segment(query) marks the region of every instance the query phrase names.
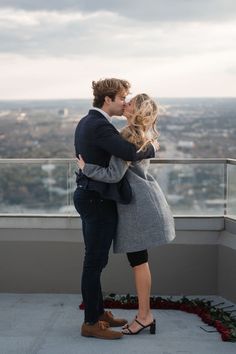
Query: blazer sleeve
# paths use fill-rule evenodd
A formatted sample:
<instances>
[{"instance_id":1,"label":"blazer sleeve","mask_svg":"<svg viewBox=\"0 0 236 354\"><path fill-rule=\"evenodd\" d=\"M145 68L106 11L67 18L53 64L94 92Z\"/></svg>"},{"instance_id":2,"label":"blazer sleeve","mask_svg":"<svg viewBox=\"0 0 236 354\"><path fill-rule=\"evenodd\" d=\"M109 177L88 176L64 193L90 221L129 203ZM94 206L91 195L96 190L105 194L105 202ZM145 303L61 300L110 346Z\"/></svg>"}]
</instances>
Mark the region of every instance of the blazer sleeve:
<instances>
[{"instance_id":1,"label":"blazer sleeve","mask_svg":"<svg viewBox=\"0 0 236 354\"><path fill-rule=\"evenodd\" d=\"M122 138L118 131L110 124L103 124L97 127L96 136L96 145L104 150L110 154L120 158L126 161L135 161L155 157L155 151L153 145L151 144L147 147L146 151L142 151L138 152L136 146Z\"/></svg>"},{"instance_id":2,"label":"blazer sleeve","mask_svg":"<svg viewBox=\"0 0 236 354\"><path fill-rule=\"evenodd\" d=\"M109 165L108 167L102 167L98 165L94 164L86 163L83 169L83 174L92 179L98 181L100 181L108 183L116 183L120 181L126 172L129 166L129 164L123 160L114 156L112 156L110 160Z\"/></svg>"}]
</instances>

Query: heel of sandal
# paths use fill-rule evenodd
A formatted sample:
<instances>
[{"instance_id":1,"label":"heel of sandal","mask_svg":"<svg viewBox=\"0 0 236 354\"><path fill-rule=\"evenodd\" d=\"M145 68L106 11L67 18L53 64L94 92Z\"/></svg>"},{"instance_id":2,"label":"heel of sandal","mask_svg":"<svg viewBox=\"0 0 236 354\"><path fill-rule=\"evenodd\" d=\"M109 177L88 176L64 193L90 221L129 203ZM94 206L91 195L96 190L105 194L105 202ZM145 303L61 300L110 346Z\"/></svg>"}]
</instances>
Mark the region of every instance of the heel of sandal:
<instances>
[{"instance_id":1,"label":"heel of sandal","mask_svg":"<svg viewBox=\"0 0 236 354\"><path fill-rule=\"evenodd\" d=\"M150 325L150 334L155 334L156 332L156 323L155 318L152 323Z\"/></svg>"}]
</instances>

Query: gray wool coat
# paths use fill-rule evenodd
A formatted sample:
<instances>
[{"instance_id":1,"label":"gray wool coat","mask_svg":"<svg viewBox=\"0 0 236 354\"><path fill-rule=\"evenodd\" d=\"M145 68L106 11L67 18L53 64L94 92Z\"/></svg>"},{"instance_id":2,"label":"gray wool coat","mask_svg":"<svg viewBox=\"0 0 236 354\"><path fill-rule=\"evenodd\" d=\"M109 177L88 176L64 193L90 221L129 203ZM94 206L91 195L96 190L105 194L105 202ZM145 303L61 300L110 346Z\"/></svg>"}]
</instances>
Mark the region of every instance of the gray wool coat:
<instances>
[{"instance_id":1,"label":"gray wool coat","mask_svg":"<svg viewBox=\"0 0 236 354\"><path fill-rule=\"evenodd\" d=\"M130 165L119 158L112 156L108 167L106 168L96 165L86 163L82 172L87 176L98 181L103 181L109 183L117 183L123 177L125 173L132 189L132 199L130 204L123 204L117 203L118 217L118 221L117 234L113 242L113 249L114 253L122 253L139 251L159 245L171 242L175 237L175 231L174 220L171 211L164 195L159 185L152 175L148 173L149 160L143 160L138 162L134 162Z\"/></svg>"}]
</instances>

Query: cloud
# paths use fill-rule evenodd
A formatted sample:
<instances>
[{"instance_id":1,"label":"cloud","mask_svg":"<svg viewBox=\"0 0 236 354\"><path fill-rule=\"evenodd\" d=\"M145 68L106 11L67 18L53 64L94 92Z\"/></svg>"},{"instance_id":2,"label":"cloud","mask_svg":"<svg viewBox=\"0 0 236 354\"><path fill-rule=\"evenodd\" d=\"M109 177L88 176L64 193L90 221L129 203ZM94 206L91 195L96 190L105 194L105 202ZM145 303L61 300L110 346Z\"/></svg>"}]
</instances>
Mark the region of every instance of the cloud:
<instances>
[{"instance_id":1,"label":"cloud","mask_svg":"<svg viewBox=\"0 0 236 354\"><path fill-rule=\"evenodd\" d=\"M0 7L10 7L28 10L45 10L50 11L54 10L61 11L80 11L88 13L91 13L99 11L109 11L130 18L135 18L141 21L210 21L221 21L232 19L236 17L236 2L233 0L167 0L147 0L143 1L131 0L121 0L117 1L103 0L98 1L90 0L63 0L59 1L55 0L42 0L38 1L26 0L0 0Z\"/></svg>"},{"instance_id":2,"label":"cloud","mask_svg":"<svg viewBox=\"0 0 236 354\"><path fill-rule=\"evenodd\" d=\"M37 56L40 55L73 55L81 53L84 47L84 54L91 53L91 44L97 36L99 42L99 33L104 30L100 27L101 18L106 20L108 16L111 23L111 17L106 13L98 14L98 13L86 15L79 12L70 12L62 13L54 11L53 12L43 11L31 11L7 9L0 9L0 39L1 43L0 52L5 53L9 52L13 53ZM94 19L98 19L97 26L92 26ZM98 27L98 33L95 32Z\"/></svg>"},{"instance_id":3,"label":"cloud","mask_svg":"<svg viewBox=\"0 0 236 354\"><path fill-rule=\"evenodd\" d=\"M236 26L234 18L236 11L236 1L206 0L194 1L190 0L140 1L88 1L82 0L54 1L0 0L0 86L2 98L53 97L89 97L91 80L109 76L123 77L132 81L136 91L151 89L150 94L166 96L185 96L204 95L208 96L233 95L235 84L234 70L236 59Z\"/></svg>"},{"instance_id":4,"label":"cloud","mask_svg":"<svg viewBox=\"0 0 236 354\"><path fill-rule=\"evenodd\" d=\"M11 9L0 9L0 38L1 44L0 53L14 53L29 56L56 56L60 57L77 56L89 56L117 58L124 57L155 57L169 60L179 56L194 55L203 52L212 52L224 51L233 47L236 40L236 27L232 21L225 24L219 23L205 23L193 22L185 23L181 22L173 23L166 22L155 26L149 22L144 26L142 22L134 19L130 20L114 13L106 11L92 13L85 13L77 11L72 12L46 11L30 11Z\"/></svg>"},{"instance_id":5,"label":"cloud","mask_svg":"<svg viewBox=\"0 0 236 354\"><path fill-rule=\"evenodd\" d=\"M114 1L102 0L98 2L85 0L49 1L42 0L39 2L23 0L0 0L0 53L13 53L36 57L41 56L60 56L60 57L93 55L97 57L103 57L108 55L112 58L117 57L155 57L168 59L191 54L195 55L203 51L223 51L234 46L236 39L236 27L233 20L222 22L225 17L230 18L236 14L236 1L226 0L201 0L197 1L189 0L167 0L163 3L157 0L135 1ZM214 19L220 18L222 21L205 21Z\"/></svg>"}]
</instances>

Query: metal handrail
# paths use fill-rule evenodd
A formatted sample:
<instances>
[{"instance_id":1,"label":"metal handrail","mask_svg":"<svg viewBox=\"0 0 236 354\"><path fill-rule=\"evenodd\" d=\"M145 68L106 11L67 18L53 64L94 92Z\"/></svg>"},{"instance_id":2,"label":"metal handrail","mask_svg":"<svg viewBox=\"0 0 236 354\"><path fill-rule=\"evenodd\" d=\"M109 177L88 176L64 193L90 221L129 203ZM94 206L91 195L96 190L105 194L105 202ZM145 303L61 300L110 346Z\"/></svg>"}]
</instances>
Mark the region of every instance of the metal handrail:
<instances>
[{"instance_id":1,"label":"metal handrail","mask_svg":"<svg viewBox=\"0 0 236 354\"><path fill-rule=\"evenodd\" d=\"M182 159L164 158L165 159L159 158L154 158L150 159L151 164L152 163L171 164L175 163L176 164L196 164L200 163L205 164L211 163L212 164L221 164L223 163L236 165L236 159L228 158L186 158ZM1 158L0 160L0 164L5 163L13 164L16 163L37 163L35 164L46 163L52 161L55 163L62 163L75 162L75 158Z\"/></svg>"}]
</instances>

